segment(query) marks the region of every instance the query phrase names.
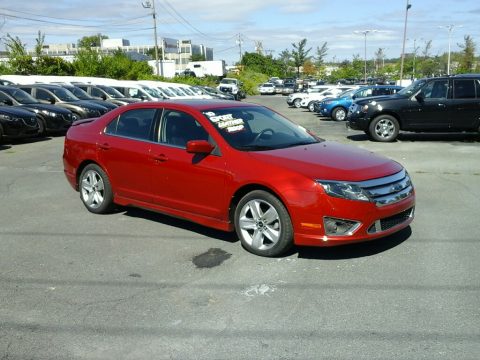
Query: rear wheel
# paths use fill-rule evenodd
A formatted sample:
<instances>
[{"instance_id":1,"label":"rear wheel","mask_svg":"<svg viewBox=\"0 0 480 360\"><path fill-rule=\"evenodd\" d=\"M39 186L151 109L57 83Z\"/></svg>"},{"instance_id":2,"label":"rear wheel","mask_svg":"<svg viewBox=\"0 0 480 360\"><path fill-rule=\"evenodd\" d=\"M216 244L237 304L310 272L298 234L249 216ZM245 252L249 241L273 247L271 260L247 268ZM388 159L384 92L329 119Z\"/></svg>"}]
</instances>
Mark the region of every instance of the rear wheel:
<instances>
[{"instance_id":1,"label":"rear wheel","mask_svg":"<svg viewBox=\"0 0 480 360\"><path fill-rule=\"evenodd\" d=\"M255 190L245 195L240 201L235 211L234 219L236 232L244 248L257 255L268 257L279 256L288 250L293 244L293 229L290 217L283 203L275 196L263 190Z\"/></svg>"},{"instance_id":2,"label":"rear wheel","mask_svg":"<svg viewBox=\"0 0 480 360\"><path fill-rule=\"evenodd\" d=\"M396 118L390 115L379 115L370 123L369 128L369 132L372 138L377 141L382 142L389 142L393 141L397 138L399 131L399 124Z\"/></svg>"},{"instance_id":3,"label":"rear wheel","mask_svg":"<svg viewBox=\"0 0 480 360\"><path fill-rule=\"evenodd\" d=\"M342 107L336 107L332 112L332 118L336 121L342 121L346 120L347 110Z\"/></svg>"},{"instance_id":4,"label":"rear wheel","mask_svg":"<svg viewBox=\"0 0 480 360\"><path fill-rule=\"evenodd\" d=\"M102 214L110 212L113 210L113 195L110 182L107 175L102 168L95 164L88 164L83 170L80 176L79 186L80 188L80 197L85 206L91 213Z\"/></svg>"}]
</instances>

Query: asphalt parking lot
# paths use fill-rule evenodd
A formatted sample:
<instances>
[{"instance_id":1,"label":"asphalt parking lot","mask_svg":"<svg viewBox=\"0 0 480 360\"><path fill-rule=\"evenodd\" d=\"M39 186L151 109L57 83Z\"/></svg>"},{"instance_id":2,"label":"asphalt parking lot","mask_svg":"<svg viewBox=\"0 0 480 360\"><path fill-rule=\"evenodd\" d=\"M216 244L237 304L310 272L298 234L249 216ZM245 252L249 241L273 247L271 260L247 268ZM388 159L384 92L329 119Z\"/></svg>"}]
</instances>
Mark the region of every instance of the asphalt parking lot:
<instances>
[{"instance_id":1,"label":"asphalt parking lot","mask_svg":"<svg viewBox=\"0 0 480 360\"><path fill-rule=\"evenodd\" d=\"M367 149L397 160L407 168L416 187L417 196L416 217L411 227L393 236L369 243L335 248L296 248L287 256L273 259L257 257L243 250L235 236L139 209L122 209L113 214L100 216L89 213L64 177L62 161L63 137L59 136L36 141L8 143L0 147L0 359L356 359L479 359L480 349L480 137L476 135L402 134L395 143L373 143L363 133L345 129L345 124L323 119L305 110L288 108L283 96L255 96L245 100L267 105L325 138Z\"/></svg>"}]
</instances>

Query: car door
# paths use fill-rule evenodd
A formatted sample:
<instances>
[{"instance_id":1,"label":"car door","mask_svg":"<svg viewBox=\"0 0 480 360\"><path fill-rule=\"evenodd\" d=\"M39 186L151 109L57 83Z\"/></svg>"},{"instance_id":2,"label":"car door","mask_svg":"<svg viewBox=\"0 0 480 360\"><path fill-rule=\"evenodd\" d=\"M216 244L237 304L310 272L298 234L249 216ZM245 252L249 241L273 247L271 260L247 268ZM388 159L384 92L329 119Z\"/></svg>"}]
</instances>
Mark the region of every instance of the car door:
<instances>
[{"instance_id":1,"label":"car door","mask_svg":"<svg viewBox=\"0 0 480 360\"><path fill-rule=\"evenodd\" d=\"M480 95L478 92L480 89L480 83L478 79L453 79L453 96L451 102L449 111L452 122L451 127L457 130L467 130L478 129L480 120Z\"/></svg>"},{"instance_id":2,"label":"car door","mask_svg":"<svg viewBox=\"0 0 480 360\"><path fill-rule=\"evenodd\" d=\"M108 124L105 129L104 134L97 143L98 156L102 165L106 170L112 183L115 194L122 197L143 202L152 202L151 189L151 173L154 163L150 155L156 117L160 110L153 108L143 108L125 111Z\"/></svg>"},{"instance_id":3,"label":"car door","mask_svg":"<svg viewBox=\"0 0 480 360\"><path fill-rule=\"evenodd\" d=\"M225 180L228 176L225 170L225 160L218 151L205 155L186 153L186 143L191 140L206 140L213 143L212 139L207 132L193 116L182 111L165 109L159 127L158 142L152 146L152 155L156 161L152 174L154 202L160 206L213 218L221 219L225 217Z\"/></svg>"},{"instance_id":4,"label":"car door","mask_svg":"<svg viewBox=\"0 0 480 360\"><path fill-rule=\"evenodd\" d=\"M406 101L402 111L404 115L404 128L415 130L449 130L451 122L449 114L449 79L439 79L427 82L417 94L408 101Z\"/></svg>"}]
</instances>

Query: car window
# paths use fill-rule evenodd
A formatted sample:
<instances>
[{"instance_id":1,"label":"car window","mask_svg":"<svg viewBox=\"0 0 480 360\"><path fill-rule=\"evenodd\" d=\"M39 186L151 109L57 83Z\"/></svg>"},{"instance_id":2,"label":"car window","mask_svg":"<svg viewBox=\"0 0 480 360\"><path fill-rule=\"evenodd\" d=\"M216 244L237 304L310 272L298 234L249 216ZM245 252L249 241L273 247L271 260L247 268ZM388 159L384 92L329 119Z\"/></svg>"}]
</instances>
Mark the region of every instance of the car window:
<instances>
[{"instance_id":1,"label":"car window","mask_svg":"<svg viewBox=\"0 0 480 360\"><path fill-rule=\"evenodd\" d=\"M91 95L97 97L102 97L104 95L102 91L100 89L93 87L95 88L91 88Z\"/></svg>"},{"instance_id":2,"label":"car window","mask_svg":"<svg viewBox=\"0 0 480 360\"><path fill-rule=\"evenodd\" d=\"M195 140L208 140L209 136L205 129L196 121L194 117L184 112L171 110L165 110L161 122L161 130L159 136L159 142L173 145L185 148L188 141Z\"/></svg>"},{"instance_id":3,"label":"car window","mask_svg":"<svg viewBox=\"0 0 480 360\"><path fill-rule=\"evenodd\" d=\"M372 89L370 88L366 88L368 89L362 89L360 90L355 94L356 98L362 98L367 97L372 95Z\"/></svg>"},{"instance_id":4,"label":"car window","mask_svg":"<svg viewBox=\"0 0 480 360\"><path fill-rule=\"evenodd\" d=\"M152 140L152 127L155 117L156 109L135 109L123 113L114 120L108 124L105 130L106 134L121 136L142 140Z\"/></svg>"},{"instance_id":5,"label":"car window","mask_svg":"<svg viewBox=\"0 0 480 360\"><path fill-rule=\"evenodd\" d=\"M10 99L7 95L0 91L0 102L4 102L10 100Z\"/></svg>"},{"instance_id":6,"label":"car window","mask_svg":"<svg viewBox=\"0 0 480 360\"><path fill-rule=\"evenodd\" d=\"M26 87L20 87L20 89L28 93L28 94L32 94L32 88Z\"/></svg>"},{"instance_id":7,"label":"car window","mask_svg":"<svg viewBox=\"0 0 480 360\"><path fill-rule=\"evenodd\" d=\"M448 81L449 80L445 79L443 80L439 80L431 81L424 86L422 90L423 95L425 99L447 98L448 88Z\"/></svg>"},{"instance_id":8,"label":"car window","mask_svg":"<svg viewBox=\"0 0 480 360\"><path fill-rule=\"evenodd\" d=\"M50 101L53 97L50 93L43 89L37 88L36 94L36 98L40 100L43 100Z\"/></svg>"},{"instance_id":9,"label":"car window","mask_svg":"<svg viewBox=\"0 0 480 360\"><path fill-rule=\"evenodd\" d=\"M465 79L461 80L454 80L454 98L459 99L465 99L474 98L476 97L475 90L475 83L473 79Z\"/></svg>"}]
</instances>

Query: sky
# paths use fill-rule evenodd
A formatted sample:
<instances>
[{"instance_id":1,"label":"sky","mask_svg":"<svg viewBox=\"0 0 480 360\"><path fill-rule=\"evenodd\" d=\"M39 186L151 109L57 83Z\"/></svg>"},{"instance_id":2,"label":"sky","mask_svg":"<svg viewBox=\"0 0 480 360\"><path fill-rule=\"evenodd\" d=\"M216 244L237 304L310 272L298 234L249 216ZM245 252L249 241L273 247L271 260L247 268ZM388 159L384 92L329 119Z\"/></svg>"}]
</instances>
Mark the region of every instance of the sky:
<instances>
[{"instance_id":1,"label":"sky","mask_svg":"<svg viewBox=\"0 0 480 360\"><path fill-rule=\"evenodd\" d=\"M240 59L239 37L242 52L254 52L260 41L266 53L276 57L285 49L292 50L292 44L307 38L307 48L313 48L308 55L316 55L316 49L326 42L328 48L326 60L338 62L352 59L355 54L363 58L366 49L367 59L371 59L379 48L383 48L387 58L401 57L407 0L344 0L340 1L310 0L155 0L158 37L187 40L213 48L215 60L225 60L230 66ZM0 51L5 49L3 40L6 34L19 37L31 50L34 46L38 31L45 33L45 44L74 43L82 37L101 33L111 38L121 38L129 40L131 45L150 45L154 43L152 10L142 6L142 0L2 0L0 4ZM448 51L449 37L452 51L459 51L465 35L470 35L477 45L477 56L480 52L480 2L476 0L409 0L411 6L408 11L405 53L413 53L416 47L421 54L427 41L432 41L431 55L439 55ZM367 34L366 48L364 30L378 30ZM442 26L454 25L452 32Z\"/></svg>"}]
</instances>

